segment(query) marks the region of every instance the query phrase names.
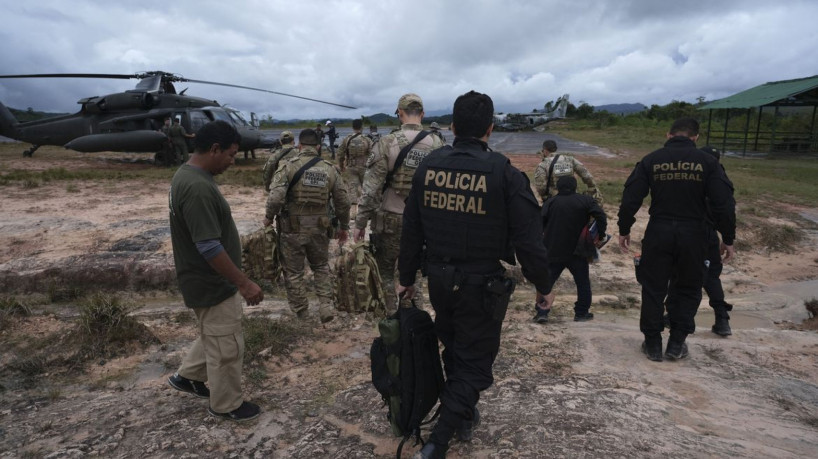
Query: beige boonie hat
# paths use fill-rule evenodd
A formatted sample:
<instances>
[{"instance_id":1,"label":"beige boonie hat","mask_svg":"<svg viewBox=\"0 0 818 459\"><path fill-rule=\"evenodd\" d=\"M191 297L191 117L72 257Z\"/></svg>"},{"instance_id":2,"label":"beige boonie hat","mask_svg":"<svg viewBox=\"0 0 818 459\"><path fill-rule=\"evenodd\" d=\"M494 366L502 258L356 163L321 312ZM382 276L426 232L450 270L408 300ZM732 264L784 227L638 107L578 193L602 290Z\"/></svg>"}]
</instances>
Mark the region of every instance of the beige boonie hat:
<instances>
[{"instance_id":1,"label":"beige boonie hat","mask_svg":"<svg viewBox=\"0 0 818 459\"><path fill-rule=\"evenodd\" d=\"M396 114L398 109L404 109L402 110L411 109L423 109L423 103L421 97L416 94L412 93L405 94L399 99L398 106L395 112Z\"/></svg>"},{"instance_id":2,"label":"beige boonie hat","mask_svg":"<svg viewBox=\"0 0 818 459\"><path fill-rule=\"evenodd\" d=\"M282 142L286 140L293 141L294 141L294 136L292 132L290 131L282 131L280 135L280 139Z\"/></svg>"}]
</instances>

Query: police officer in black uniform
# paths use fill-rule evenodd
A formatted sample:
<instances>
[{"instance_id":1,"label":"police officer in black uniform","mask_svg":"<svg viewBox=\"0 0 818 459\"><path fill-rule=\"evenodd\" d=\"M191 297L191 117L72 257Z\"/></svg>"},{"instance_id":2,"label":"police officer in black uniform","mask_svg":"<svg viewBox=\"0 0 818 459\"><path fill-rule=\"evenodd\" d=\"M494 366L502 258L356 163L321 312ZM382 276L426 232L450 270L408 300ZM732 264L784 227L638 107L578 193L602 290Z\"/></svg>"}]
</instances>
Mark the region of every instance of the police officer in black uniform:
<instances>
[{"instance_id":1,"label":"police officer in black uniform","mask_svg":"<svg viewBox=\"0 0 818 459\"><path fill-rule=\"evenodd\" d=\"M709 211L708 216L708 238L707 259L709 263L704 287L709 299L709 304L714 312L715 322L711 329L713 333L726 337L732 334L731 328L729 324L729 312L734 307L725 301L725 295L720 278L723 268L720 253L721 242L713 223L714 219ZM706 146L700 149L719 160L721 153L716 147ZM724 166L719 162L719 166L724 170ZM732 182L728 181L733 190Z\"/></svg>"},{"instance_id":2,"label":"police officer in black uniform","mask_svg":"<svg viewBox=\"0 0 818 459\"><path fill-rule=\"evenodd\" d=\"M618 215L619 245L623 252L628 252L630 245L630 230L644 198L650 192L649 220L642 243L642 253L637 272L642 288L640 329L646 338L641 348L650 360L662 361L663 310L667 306L670 325L670 334L665 354L671 361L688 356L686 336L695 330L694 318L701 299L706 272L706 258L708 223L707 218L709 206L714 226L722 236L720 251L726 263L734 254L733 243L735 235L735 205L731 185L714 157L696 148L695 142L698 138L699 124L695 119L686 118L673 122L664 147L647 155L637 164L626 182Z\"/></svg>"},{"instance_id":3,"label":"police officer in black uniform","mask_svg":"<svg viewBox=\"0 0 818 459\"><path fill-rule=\"evenodd\" d=\"M444 458L450 439L470 440L473 427L480 423L476 405L480 393L493 383L492 366L499 350L501 328L514 282L504 277L500 260L515 264L515 255L522 265L524 274L543 295L551 291L538 204L526 176L512 166L506 157L489 149L486 142L493 129L493 102L489 96L472 91L457 98L453 108L453 145L432 151L417 168L404 212L399 261L400 283L398 294L411 298L414 294L415 274L422 264L428 279L429 299L436 313L435 330L444 347L443 358L447 379L441 397L442 410L428 442L415 456L419 458Z\"/></svg>"}]
</instances>

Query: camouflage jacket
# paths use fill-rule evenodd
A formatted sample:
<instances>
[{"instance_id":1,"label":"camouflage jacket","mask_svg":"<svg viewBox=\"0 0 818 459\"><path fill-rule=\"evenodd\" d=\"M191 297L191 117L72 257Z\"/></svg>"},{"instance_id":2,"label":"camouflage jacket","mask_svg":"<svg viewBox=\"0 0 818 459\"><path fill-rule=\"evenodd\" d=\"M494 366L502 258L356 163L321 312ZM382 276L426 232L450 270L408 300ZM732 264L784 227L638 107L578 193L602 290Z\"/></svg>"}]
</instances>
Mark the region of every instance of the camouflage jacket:
<instances>
[{"instance_id":1,"label":"camouflage jacket","mask_svg":"<svg viewBox=\"0 0 818 459\"><path fill-rule=\"evenodd\" d=\"M369 138L359 133L354 133L345 137L340 144L338 151L338 155L341 167L343 168L351 166L356 167L358 166L363 167L373 143Z\"/></svg>"},{"instance_id":2,"label":"camouflage jacket","mask_svg":"<svg viewBox=\"0 0 818 459\"><path fill-rule=\"evenodd\" d=\"M585 194L590 195L601 205L602 199L597 186L592 175L582 163L570 155L560 154L556 164L554 165L549 187L546 182L551 164L556 153L544 158L542 162L538 165L534 175L534 184L538 194L543 201L552 196L557 195L556 183L559 177L569 175L575 174L583 181L587 188ZM546 195L546 188L548 188L548 192Z\"/></svg>"},{"instance_id":3,"label":"camouflage jacket","mask_svg":"<svg viewBox=\"0 0 818 459\"><path fill-rule=\"evenodd\" d=\"M403 147L411 142L422 129L420 124L403 124L400 129L385 136L373 147L366 164L367 169L364 176L363 185L363 190L358 207L358 211L355 221L356 228L361 229L365 228L369 220L373 219L377 209L397 214L403 214L405 196L401 197L392 186L383 191L387 175L394 167L398 154ZM437 136L428 135L411 149L422 156L445 145ZM404 167L417 168L416 161L404 161Z\"/></svg>"},{"instance_id":4,"label":"camouflage jacket","mask_svg":"<svg viewBox=\"0 0 818 459\"><path fill-rule=\"evenodd\" d=\"M283 161L273 177L266 205L265 217L271 221L276 215L283 214L291 216L326 215L330 199L334 205L335 215L339 220L340 228L345 230L349 229L350 205L347 193L347 188L337 168L330 162L321 160L305 171L298 183L293 185L288 194L289 184L298 170L317 155L316 147L304 145L299 154Z\"/></svg>"},{"instance_id":5,"label":"camouflage jacket","mask_svg":"<svg viewBox=\"0 0 818 459\"><path fill-rule=\"evenodd\" d=\"M270 156L263 167L263 182L265 191L270 191L270 185L274 174L283 160L296 156L298 152L297 148L292 144L285 144L280 147L275 149L271 152Z\"/></svg>"}]
</instances>

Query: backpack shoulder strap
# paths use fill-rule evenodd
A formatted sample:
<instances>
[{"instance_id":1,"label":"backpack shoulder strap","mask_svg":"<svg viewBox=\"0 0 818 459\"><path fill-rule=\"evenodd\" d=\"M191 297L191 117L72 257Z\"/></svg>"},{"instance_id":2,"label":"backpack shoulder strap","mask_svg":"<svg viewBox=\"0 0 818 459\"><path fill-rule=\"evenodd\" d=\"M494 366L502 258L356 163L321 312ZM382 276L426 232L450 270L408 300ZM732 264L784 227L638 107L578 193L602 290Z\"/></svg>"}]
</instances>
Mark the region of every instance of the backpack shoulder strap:
<instances>
[{"instance_id":1,"label":"backpack shoulder strap","mask_svg":"<svg viewBox=\"0 0 818 459\"><path fill-rule=\"evenodd\" d=\"M551 180L555 164L558 160L560 156L560 154L556 154L558 155L555 155L551 163L550 163L548 172L546 178L546 183L545 196L549 196Z\"/></svg>"},{"instance_id":2,"label":"backpack shoulder strap","mask_svg":"<svg viewBox=\"0 0 818 459\"><path fill-rule=\"evenodd\" d=\"M401 149L397 157L393 168L388 173L381 192L385 192L390 185L395 173L402 165L409 151L418 143L430 133L428 131L422 130L417 135L414 140Z\"/></svg>"},{"instance_id":3,"label":"backpack shoulder strap","mask_svg":"<svg viewBox=\"0 0 818 459\"><path fill-rule=\"evenodd\" d=\"M302 166L294 175L288 186L287 193L291 190L294 185L299 181L304 172L317 163L322 159L318 156L316 156Z\"/></svg>"}]
</instances>

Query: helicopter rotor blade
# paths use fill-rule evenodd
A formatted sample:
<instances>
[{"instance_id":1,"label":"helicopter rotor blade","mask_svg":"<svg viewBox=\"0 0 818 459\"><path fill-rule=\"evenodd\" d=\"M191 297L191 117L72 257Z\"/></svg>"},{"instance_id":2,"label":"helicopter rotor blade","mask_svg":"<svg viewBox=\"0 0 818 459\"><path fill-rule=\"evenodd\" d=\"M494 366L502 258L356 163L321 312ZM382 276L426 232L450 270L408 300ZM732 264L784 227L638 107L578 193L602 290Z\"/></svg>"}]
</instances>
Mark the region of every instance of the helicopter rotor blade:
<instances>
[{"instance_id":1,"label":"helicopter rotor blade","mask_svg":"<svg viewBox=\"0 0 818 459\"><path fill-rule=\"evenodd\" d=\"M59 73L57 74L34 74L12 75L0 75L0 78L97 78L120 79L131 79L138 77L132 74L128 75L122 74L101 74L79 73Z\"/></svg>"},{"instance_id":2,"label":"helicopter rotor blade","mask_svg":"<svg viewBox=\"0 0 818 459\"><path fill-rule=\"evenodd\" d=\"M196 83L216 85L237 88L257 91L290 97L311 101L326 104L352 109L357 109L357 107L350 106L326 101L305 97L285 93L239 85L198 80L183 78L181 78L180 81L192 82Z\"/></svg>"}]
</instances>

